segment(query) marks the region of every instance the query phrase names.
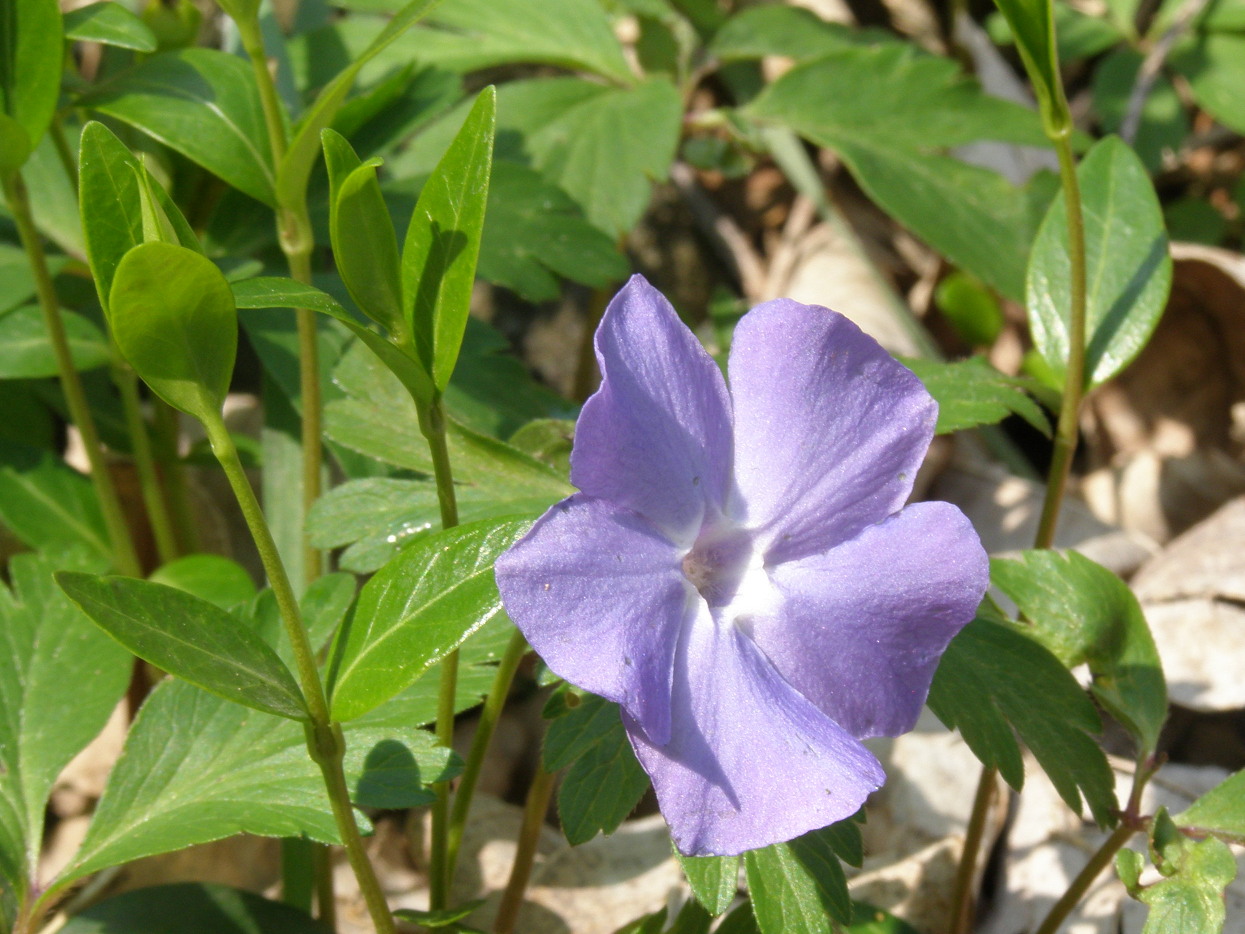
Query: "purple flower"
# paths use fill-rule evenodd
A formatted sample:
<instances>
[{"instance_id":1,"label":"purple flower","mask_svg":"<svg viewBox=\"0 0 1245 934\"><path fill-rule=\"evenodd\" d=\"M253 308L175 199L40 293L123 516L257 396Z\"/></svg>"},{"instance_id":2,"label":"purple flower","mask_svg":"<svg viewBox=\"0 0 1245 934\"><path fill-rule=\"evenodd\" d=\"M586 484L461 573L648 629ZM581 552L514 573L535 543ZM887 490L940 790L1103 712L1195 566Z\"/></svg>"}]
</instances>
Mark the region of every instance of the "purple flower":
<instances>
[{"instance_id":1,"label":"purple flower","mask_svg":"<svg viewBox=\"0 0 1245 934\"><path fill-rule=\"evenodd\" d=\"M987 585L987 559L967 518L946 502L904 505L933 433L937 407L920 382L844 316L782 298L754 308L736 327L729 363L730 391L718 368L661 294L636 275L609 305L594 341L604 381L578 419L570 479L581 491L551 508L495 566L506 611L553 671L572 683L619 703L628 736L653 785L676 844L686 855L728 855L786 840L852 815L886 776L860 738L903 733L913 727L943 649L972 616Z\"/></svg>"}]
</instances>

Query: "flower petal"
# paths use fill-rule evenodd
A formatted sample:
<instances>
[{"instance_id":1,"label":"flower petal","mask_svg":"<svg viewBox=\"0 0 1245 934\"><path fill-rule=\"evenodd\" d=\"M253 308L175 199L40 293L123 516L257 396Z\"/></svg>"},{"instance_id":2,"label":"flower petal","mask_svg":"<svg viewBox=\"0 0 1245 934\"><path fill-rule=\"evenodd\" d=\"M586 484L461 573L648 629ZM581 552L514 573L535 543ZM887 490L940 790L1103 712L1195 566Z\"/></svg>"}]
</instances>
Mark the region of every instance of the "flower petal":
<instances>
[{"instance_id":1,"label":"flower petal","mask_svg":"<svg viewBox=\"0 0 1245 934\"><path fill-rule=\"evenodd\" d=\"M599 390L586 402L578 423L572 458L571 482L583 492L635 510L684 547L690 547L701 526L707 504L720 510L731 477L730 399L719 369L663 296L639 275L633 277L608 306L594 340L603 379Z\"/></svg>"},{"instance_id":2,"label":"flower petal","mask_svg":"<svg viewBox=\"0 0 1245 934\"><path fill-rule=\"evenodd\" d=\"M952 637L972 618L988 583L988 559L969 521L953 505L932 502L909 505L898 514L824 554L771 567L771 578L782 599L772 615L759 616L751 622L751 633L759 648L799 692L855 736L897 735L913 728L940 657Z\"/></svg>"},{"instance_id":3,"label":"flower petal","mask_svg":"<svg viewBox=\"0 0 1245 934\"><path fill-rule=\"evenodd\" d=\"M680 851L688 855L729 855L787 840L852 815L884 780L883 770L870 752L793 689L738 628L716 620L703 605L696 621L686 628L675 657L671 740L664 746L651 743L624 712L624 721L638 758L651 777L660 807Z\"/></svg>"},{"instance_id":4,"label":"flower petal","mask_svg":"<svg viewBox=\"0 0 1245 934\"><path fill-rule=\"evenodd\" d=\"M680 629L695 612L700 598L680 571L681 553L636 513L579 493L553 506L517 544L496 561L496 578L506 611L553 672L574 684L621 704L654 742L666 742L670 732L670 696L674 649Z\"/></svg>"},{"instance_id":5,"label":"flower petal","mask_svg":"<svg viewBox=\"0 0 1245 934\"><path fill-rule=\"evenodd\" d=\"M733 338L729 369L735 419L735 475L748 522L772 563L825 551L898 510L910 494L914 478L932 437L938 408L918 379L847 318L823 308L780 298L757 307L740 320Z\"/></svg>"}]
</instances>

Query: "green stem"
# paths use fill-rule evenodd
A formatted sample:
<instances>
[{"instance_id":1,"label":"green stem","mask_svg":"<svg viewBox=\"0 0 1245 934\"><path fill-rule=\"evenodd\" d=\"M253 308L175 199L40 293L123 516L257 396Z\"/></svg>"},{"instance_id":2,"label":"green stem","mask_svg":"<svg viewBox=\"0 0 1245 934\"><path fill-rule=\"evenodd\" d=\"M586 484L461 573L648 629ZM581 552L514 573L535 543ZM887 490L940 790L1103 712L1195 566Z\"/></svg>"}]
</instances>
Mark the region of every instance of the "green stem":
<instances>
[{"instance_id":1,"label":"green stem","mask_svg":"<svg viewBox=\"0 0 1245 934\"><path fill-rule=\"evenodd\" d=\"M118 390L130 440L133 458L148 519L155 541L158 556L161 563L167 563L180 556L181 552L155 462L147 425L142 414L136 375L128 365L118 358L112 369L112 379Z\"/></svg>"},{"instance_id":2,"label":"green stem","mask_svg":"<svg viewBox=\"0 0 1245 934\"><path fill-rule=\"evenodd\" d=\"M1122 822L1103 844L1072 882L1070 886L1052 908L1035 934L1055 934L1071 912L1082 899L1092 883L1109 864L1116 854L1137 831L1135 826Z\"/></svg>"},{"instance_id":3,"label":"green stem","mask_svg":"<svg viewBox=\"0 0 1245 934\"><path fill-rule=\"evenodd\" d=\"M299 308L295 313L298 339L301 400L302 484L302 511L305 518L321 495L323 466L322 421L322 398L320 386L318 332L315 311ZM306 284L311 284L310 243L286 253L292 277ZM321 550L312 546L304 533L302 540L302 547L305 581L310 583L322 574L323 561ZM305 227L310 230L309 221Z\"/></svg>"},{"instance_id":4,"label":"green stem","mask_svg":"<svg viewBox=\"0 0 1245 934\"><path fill-rule=\"evenodd\" d=\"M313 843L313 878L315 882L316 906L316 918L330 931L336 931L336 906L331 859L331 848L325 844Z\"/></svg>"},{"instance_id":5,"label":"green stem","mask_svg":"<svg viewBox=\"0 0 1245 934\"><path fill-rule=\"evenodd\" d=\"M1069 313L1069 349L1064 387L1045 495L1034 546L1040 549L1052 547L1058 519L1077 442L1080 410L1085 388L1086 307L1087 281L1083 210L1075 159L1070 142L1072 128L1069 120L1050 133L1058 155L1068 224L1070 306ZM962 884L971 885L980 848L980 841L973 847L967 839L957 876L956 932L963 932L971 922L971 892L963 893L957 888ZM987 781L993 781L993 769L985 769L970 820L970 832L975 823L982 821L990 799L981 792ZM967 914L960 915L962 905Z\"/></svg>"},{"instance_id":6,"label":"green stem","mask_svg":"<svg viewBox=\"0 0 1245 934\"><path fill-rule=\"evenodd\" d=\"M453 878L473 794L493 735L517 668L528 648L527 642L521 632L515 631L499 663L493 683L483 705L472 744L454 799L449 823L445 873L447 889L452 889Z\"/></svg>"},{"instance_id":7,"label":"green stem","mask_svg":"<svg viewBox=\"0 0 1245 934\"><path fill-rule=\"evenodd\" d=\"M288 147L283 107L269 68L258 15L249 19L236 21L243 47L251 64L265 121L274 168L279 167Z\"/></svg>"},{"instance_id":8,"label":"green stem","mask_svg":"<svg viewBox=\"0 0 1245 934\"><path fill-rule=\"evenodd\" d=\"M968 934L974 915L974 887L976 867L976 855L982 848L987 817L997 784L998 772L993 768L984 768L980 777L966 834L962 856L958 867L953 889L952 914L949 930L950 934Z\"/></svg>"},{"instance_id":9,"label":"green stem","mask_svg":"<svg viewBox=\"0 0 1245 934\"><path fill-rule=\"evenodd\" d=\"M446 433L446 419L440 395L431 401L421 422L430 450L438 496L442 528L447 529L458 525L458 514ZM450 875L449 852L450 783L441 781L432 787L436 796L431 809L430 870L430 906L433 911L448 908ZM452 744L459 655L454 650L441 663L436 732L438 741L448 749Z\"/></svg>"},{"instance_id":10,"label":"green stem","mask_svg":"<svg viewBox=\"0 0 1245 934\"><path fill-rule=\"evenodd\" d=\"M507 885L502 897L494 925L494 934L512 934L516 924L530 876L545 816L554 785L554 775L539 766L529 789L517 845L515 859Z\"/></svg>"},{"instance_id":11,"label":"green stem","mask_svg":"<svg viewBox=\"0 0 1245 934\"><path fill-rule=\"evenodd\" d=\"M353 813L343 767L345 746L339 725L330 721L329 709L312 647L303 623L295 595L258 501L244 471L235 446L222 420L218 417L205 425L210 444L228 479L254 540L278 604L282 620L293 649L296 669L310 717L306 726L309 753L321 770L338 830L378 934L392 934L394 927L392 917L373 869L366 855Z\"/></svg>"},{"instance_id":12,"label":"green stem","mask_svg":"<svg viewBox=\"0 0 1245 934\"><path fill-rule=\"evenodd\" d=\"M63 168L73 190L76 196L78 192L79 183L77 159L65 135L61 115L58 114L49 126L48 132Z\"/></svg>"},{"instance_id":13,"label":"green stem","mask_svg":"<svg viewBox=\"0 0 1245 934\"><path fill-rule=\"evenodd\" d=\"M1083 213L1079 183L1069 135L1065 134L1054 139L1060 165L1060 172L1067 211L1070 289L1069 347L1064 390L1055 436L1053 452L1035 547L1048 549L1052 545L1059 513L1077 443L1080 409L1085 387L1086 299L1086 254Z\"/></svg>"},{"instance_id":14,"label":"green stem","mask_svg":"<svg viewBox=\"0 0 1245 934\"><path fill-rule=\"evenodd\" d=\"M317 666L315 653L301 619L298 602L257 498L243 468L234 443L220 416L205 425L209 442L226 475L257 548L267 577L276 599L285 630L292 646L297 673L313 724L327 727L330 721L328 704Z\"/></svg>"},{"instance_id":15,"label":"green stem","mask_svg":"<svg viewBox=\"0 0 1245 934\"><path fill-rule=\"evenodd\" d=\"M28 196L20 172L3 173L2 184L5 197L30 264L44 321L57 363L59 378L71 419L80 432L89 465L91 479L103 514L117 571L128 576L141 576L141 567L117 492L105 462L101 443L79 374L74 365L60 312L59 302L31 211Z\"/></svg>"}]
</instances>

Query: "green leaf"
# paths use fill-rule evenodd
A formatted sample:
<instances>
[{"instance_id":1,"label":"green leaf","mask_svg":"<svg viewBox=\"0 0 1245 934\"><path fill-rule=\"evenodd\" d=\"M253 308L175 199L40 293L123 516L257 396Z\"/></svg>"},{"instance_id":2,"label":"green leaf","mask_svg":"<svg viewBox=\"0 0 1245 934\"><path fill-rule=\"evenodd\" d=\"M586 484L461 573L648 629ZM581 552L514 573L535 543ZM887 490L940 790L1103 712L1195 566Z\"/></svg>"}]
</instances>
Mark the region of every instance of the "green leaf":
<instances>
[{"instance_id":1,"label":"green leaf","mask_svg":"<svg viewBox=\"0 0 1245 934\"><path fill-rule=\"evenodd\" d=\"M14 151L5 146L4 161L12 169L18 168L40 141L52 120L56 107L64 58L62 15L57 0L9 0L0 19L0 111L21 127L25 135L24 146L19 144ZM26 154L16 159L22 148Z\"/></svg>"},{"instance_id":2,"label":"green leaf","mask_svg":"<svg viewBox=\"0 0 1245 934\"><path fill-rule=\"evenodd\" d=\"M744 853L746 873L753 911L761 934L834 934L836 921L845 924L851 921L852 908L844 873L833 848L822 831L814 831L787 842Z\"/></svg>"},{"instance_id":3,"label":"green leaf","mask_svg":"<svg viewBox=\"0 0 1245 934\"><path fill-rule=\"evenodd\" d=\"M64 17L65 37L71 40L94 42L149 53L157 50L157 37L144 22L122 5L111 0L101 0L68 12Z\"/></svg>"},{"instance_id":4,"label":"green leaf","mask_svg":"<svg viewBox=\"0 0 1245 934\"><path fill-rule=\"evenodd\" d=\"M1197 103L1217 120L1238 133L1245 133L1245 104L1239 92L1245 77L1245 36L1238 32L1212 32L1198 36L1195 41L1178 46L1169 57L1169 64L1187 79Z\"/></svg>"},{"instance_id":5,"label":"green leaf","mask_svg":"<svg viewBox=\"0 0 1245 934\"><path fill-rule=\"evenodd\" d=\"M77 472L49 452L13 442L0 440L0 519L22 542L36 549L51 550L75 545L84 546L92 553L106 560L111 558L112 552L101 511L90 480Z\"/></svg>"},{"instance_id":6,"label":"green leaf","mask_svg":"<svg viewBox=\"0 0 1245 934\"><path fill-rule=\"evenodd\" d=\"M714 916L722 915L731 905L738 891L740 860L739 856L717 857L692 857L686 856L675 851L694 896L699 903Z\"/></svg>"},{"instance_id":7,"label":"green leaf","mask_svg":"<svg viewBox=\"0 0 1245 934\"><path fill-rule=\"evenodd\" d=\"M1245 843L1245 771L1238 771L1199 798L1187 809L1174 817L1177 823L1198 833L1214 834L1231 842Z\"/></svg>"},{"instance_id":8,"label":"green leaf","mask_svg":"<svg viewBox=\"0 0 1245 934\"><path fill-rule=\"evenodd\" d=\"M919 153L887 146L842 143L836 148L868 196L938 252L1010 298L1018 300L1024 295L1025 269L1035 231L1051 195L1044 176L1037 176L1024 188L1017 188L999 174L944 155Z\"/></svg>"},{"instance_id":9,"label":"green leaf","mask_svg":"<svg viewBox=\"0 0 1245 934\"><path fill-rule=\"evenodd\" d=\"M57 582L96 624L136 655L186 681L229 700L273 714L302 721L308 717L302 695L289 670L260 638L240 625L234 617L213 604L185 592L159 584L122 577L102 577L66 572L57 575Z\"/></svg>"},{"instance_id":10,"label":"green leaf","mask_svg":"<svg viewBox=\"0 0 1245 934\"><path fill-rule=\"evenodd\" d=\"M351 800L356 807L400 809L425 805L436 799L435 794L425 786L430 783L450 780L462 772L462 762L452 750L440 745L432 734L418 730L415 734L420 744L418 760L408 744L391 738L379 742L367 753L362 772L355 784Z\"/></svg>"},{"instance_id":11,"label":"green leaf","mask_svg":"<svg viewBox=\"0 0 1245 934\"><path fill-rule=\"evenodd\" d=\"M836 52L845 47L879 39L877 31L851 28L839 23L827 22L810 10L799 7L775 4L746 7L731 17L714 35L708 50L721 61L754 60L773 55L787 56L800 63Z\"/></svg>"},{"instance_id":12,"label":"green leaf","mask_svg":"<svg viewBox=\"0 0 1245 934\"><path fill-rule=\"evenodd\" d=\"M144 934L269 934L280 931L284 934L322 934L323 928L305 912L284 903L270 900L251 892L210 883L176 883L133 890L92 905L67 921L61 929L70 934L104 934L122 930Z\"/></svg>"},{"instance_id":13,"label":"green leaf","mask_svg":"<svg viewBox=\"0 0 1245 934\"><path fill-rule=\"evenodd\" d=\"M255 277L229 283L238 309L287 308L308 308L331 316L340 320L350 319L350 315L336 298L314 286L283 277Z\"/></svg>"},{"instance_id":14,"label":"green leaf","mask_svg":"<svg viewBox=\"0 0 1245 934\"><path fill-rule=\"evenodd\" d=\"M529 164L580 204L588 221L616 239L633 229L651 200L651 182L664 180L673 161L682 126L682 102L677 88L665 78L651 78L632 88L609 87L570 76L508 82L498 90L497 160ZM429 127L393 163L397 176L427 173L463 121L465 107L458 107Z\"/></svg>"},{"instance_id":15,"label":"green leaf","mask_svg":"<svg viewBox=\"0 0 1245 934\"><path fill-rule=\"evenodd\" d=\"M0 651L5 661L0 667L0 880L6 880L16 892L36 883L48 796L60 771L103 727L129 682L130 667L126 653L87 621L53 584L52 573L55 568L100 569L102 560L79 550L56 555L26 554L14 556L7 567L13 590L0 586Z\"/></svg>"},{"instance_id":16,"label":"green leaf","mask_svg":"<svg viewBox=\"0 0 1245 934\"><path fill-rule=\"evenodd\" d=\"M30 305L14 309L0 316L0 379L27 379L58 376L59 370L55 351L48 336L44 316L39 306ZM92 321L76 313L62 310L60 314L74 365L77 370L88 370L105 365L110 357L106 339L100 330Z\"/></svg>"},{"instance_id":17,"label":"green leaf","mask_svg":"<svg viewBox=\"0 0 1245 934\"><path fill-rule=\"evenodd\" d=\"M207 693L188 683L170 679L157 686L138 713L79 852L58 880L65 884L107 867L243 832L278 837L305 835L320 842L341 843L319 769L309 758L303 724L265 714ZM346 777L351 788L357 783L368 753L379 743L393 738L407 743L417 761L422 761L424 744L405 723L402 728L346 729ZM423 771L434 777L444 756L442 750Z\"/></svg>"},{"instance_id":18,"label":"green leaf","mask_svg":"<svg viewBox=\"0 0 1245 934\"><path fill-rule=\"evenodd\" d=\"M586 842L600 833L611 834L633 810L649 786L649 779L637 760L623 728L621 717L615 717L609 730L576 759L563 777L558 792L558 812L566 838L572 846Z\"/></svg>"},{"instance_id":19,"label":"green leaf","mask_svg":"<svg viewBox=\"0 0 1245 934\"><path fill-rule=\"evenodd\" d=\"M210 49L192 48L158 54L83 98L82 104L137 128L179 152L239 190L267 204L275 206L274 175L261 103L249 65L241 57Z\"/></svg>"},{"instance_id":20,"label":"green leaf","mask_svg":"<svg viewBox=\"0 0 1245 934\"><path fill-rule=\"evenodd\" d=\"M413 336L417 356L439 392L447 387L459 354L468 314L486 209L496 127L496 90L490 86L480 93L457 135L425 184L406 233L401 262L401 287L407 324Z\"/></svg>"},{"instance_id":21,"label":"green leaf","mask_svg":"<svg viewBox=\"0 0 1245 934\"><path fill-rule=\"evenodd\" d=\"M620 84L631 84L636 80L598 0L526 0L500 4L487 0L445 0L430 18L439 28L422 27L409 35L410 48L436 64L469 72L491 66L518 63L549 64L573 70L587 70Z\"/></svg>"},{"instance_id":22,"label":"green leaf","mask_svg":"<svg viewBox=\"0 0 1245 934\"><path fill-rule=\"evenodd\" d=\"M513 162L495 162L490 185L487 218L481 243L478 272L484 280L512 289L533 303L557 298L561 289L555 275L595 288L604 288L627 277L629 265L611 238L585 220L580 209L572 199L533 170Z\"/></svg>"},{"instance_id":23,"label":"green leaf","mask_svg":"<svg viewBox=\"0 0 1245 934\"><path fill-rule=\"evenodd\" d=\"M953 59L921 52L910 43L893 41L870 46L846 46L792 69L770 85L743 112L755 120L779 122L821 145L837 149L842 144L923 150L956 146L978 139L994 139L1030 145L1048 145L1037 116L1025 107L985 94L976 82L965 77ZM876 80L877 74L887 74L885 82Z\"/></svg>"},{"instance_id":24,"label":"green leaf","mask_svg":"<svg viewBox=\"0 0 1245 934\"><path fill-rule=\"evenodd\" d=\"M387 562L400 550L439 527L440 513L435 483L430 480L413 480L390 478L365 478L346 482L334 488L318 500L308 515L307 533L311 542L321 548L347 547L338 560L341 568L358 573L371 573ZM498 485L485 490L472 486L462 486L457 494L460 523L468 523L491 518L523 516L535 519L559 497L546 495L527 496L520 490L517 497L507 497Z\"/></svg>"},{"instance_id":25,"label":"green leaf","mask_svg":"<svg viewBox=\"0 0 1245 934\"><path fill-rule=\"evenodd\" d=\"M107 934L126 930L132 934L287 934L323 934L323 926L305 913L280 902L269 900L254 893L210 883L185 882L149 887L133 890L92 905L72 917L60 930L65 934Z\"/></svg>"},{"instance_id":26,"label":"green leaf","mask_svg":"<svg viewBox=\"0 0 1245 934\"><path fill-rule=\"evenodd\" d=\"M944 434L984 425L994 424L1011 415L1018 415L1043 434L1049 436L1050 424L1046 414L1025 391L1030 382L1021 378L1009 377L995 369L984 357L978 356L950 363L911 358L901 361L917 375L939 405L936 433Z\"/></svg>"},{"instance_id":27,"label":"green leaf","mask_svg":"<svg viewBox=\"0 0 1245 934\"><path fill-rule=\"evenodd\" d=\"M1163 163L1164 153L1176 153L1190 132L1189 120L1179 93L1168 77L1161 71L1154 76L1154 81L1142 107L1140 121L1132 145L1149 171L1158 171ZM1092 88L1094 112L1098 114L1104 131L1118 132L1125 118L1134 86L1144 57L1142 53L1129 47L1115 49L1094 67Z\"/></svg>"},{"instance_id":28,"label":"green leaf","mask_svg":"<svg viewBox=\"0 0 1245 934\"><path fill-rule=\"evenodd\" d=\"M718 928L716 934L761 934L753 911L751 901L747 900L727 914Z\"/></svg>"},{"instance_id":29,"label":"green leaf","mask_svg":"<svg viewBox=\"0 0 1245 934\"><path fill-rule=\"evenodd\" d=\"M542 762L546 771L554 772L570 765L607 737L614 737L617 725L621 719L619 705L592 694L584 694L578 704L552 720L546 733L542 749Z\"/></svg>"},{"instance_id":30,"label":"green leaf","mask_svg":"<svg viewBox=\"0 0 1245 934\"><path fill-rule=\"evenodd\" d=\"M525 521L487 521L446 530L414 542L369 580L362 590L353 617L342 632L334 651L330 674L332 717L340 722L355 719L411 685L436 662L456 648L469 635L502 610L493 574L493 561L522 535L530 525Z\"/></svg>"},{"instance_id":31,"label":"green leaf","mask_svg":"<svg viewBox=\"0 0 1245 934\"><path fill-rule=\"evenodd\" d=\"M1047 131L1054 136L1071 128L1071 119L1062 87L1055 37L1053 10L1053 0L994 0L1007 21L1033 86Z\"/></svg>"},{"instance_id":32,"label":"green leaf","mask_svg":"<svg viewBox=\"0 0 1245 934\"><path fill-rule=\"evenodd\" d=\"M451 909L435 910L399 909L393 913L396 919L434 929L453 925L457 922L462 921L484 904L484 899L476 899Z\"/></svg>"},{"instance_id":33,"label":"green leaf","mask_svg":"<svg viewBox=\"0 0 1245 934\"><path fill-rule=\"evenodd\" d=\"M117 266L128 251L144 242L141 180L145 179L164 215L173 226L180 244L190 249L201 250L196 236L168 194L132 154L104 124L91 120L83 129L80 142L79 163L79 182L81 217L88 258L101 304L107 314L109 295Z\"/></svg>"},{"instance_id":34,"label":"green leaf","mask_svg":"<svg viewBox=\"0 0 1245 934\"><path fill-rule=\"evenodd\" d=\"M342 107L359 71L370 61L391 45L412 25L424 16L439 0L411 0L396 13L373 40L323 88L313 105L306 111L295 130L287 151L278 169L275 194L278 204L298 210L304 204L309 177L320 152L322 131L331 124Z\"/></svg>"},{"instance_id":35,"label":"green leaf","mask_svg":"<svg viewBox=\"0 0 1245 934\"><path fill-rule=\"evenodd\" d=\"M235 561L221 556L209 554L197 554L179 558L160 567L149 576L149 581L181 590L226 610L253 600L256 595L256 587L248 572Z\"/></svg>"},{"instance_id":36,"label":"green leaf","mask_svg":"<svg viewBox=\"0 0 1245 934\"><path fill-rule=\"evenodd\" d=\"M324 129L322 138L330 183L330 233L337 270L355 302L366 315L393 335L405 334L399 253L396 238L375 172L378 159L362 165L348 142L331 129Z\"/></svg>"},{"instance_id":37,"label":"green leaf","mask_svg":"<svg viewBox=\"0 0 1245 934\"><path fill-rule=\"evenodd\" d=\"M1147 172L1134 151L1115 136L1098 141L1078 167L1084 218L1087 270L1085 387L1100 385L1124 368L1145 346L1166 304L1172 277L1172 265L1161 209ZM1051 205L1035 240L1026 279L1026 298L1035 345L1052 368L1062 379L1069 353L1070 286L1066 211L1062 191Z\"/></svg>"},{"instance_id":38,"label":"green leaf","mask_svg":"<svg viewBox=\"0 0 1245 934\"><path fill-rule=\"evenodd\" d=\"M130 249L118 265L110 293L109 321L116 344L141 378L168 404L206 423L218 420L233 372L237 342L236 312L231 289L218 268L202 255L184 247L154 241Z\"/></svg>"},{"instance_id":39,"label":"green leaf","mask_svg":"<svg viewBox=\"0 0 1245 934\"><path fill-rule=\"evenodd\" d=\"M1082 795L1099 825L1110 824L1116 804L1113 774L1105 755L1091 735L1101 731L1101 721L1091 701L1059 660L1037 640L1007 625L979 615L952 640L936 672L929 696L929 706L946 726L958 729L981 763L997 769L1012 788L1021 789L1024 777L1022 760L1013 730L1025 741L1065 802L1079 814Z\"/></svg>"},{"instance_id":40,"label":"green leaf","mask_svg":"<svg viewBox=\"0 0 1245 934\"><path fill-rule=\"evenodd\" d=\"M992 346L1003 329L1005 321L1002 308L997 297L979 281L964 272L954 271L939 282L934 295L936 307L963 341L975 347L987 348Z\"/></svg>"},{"instance_id":41,"label":"green leaf","mask_svg":"<svg viewBox=\"0 0 1245 934\"><path fill-rule=\"evenodd\" d=\"M992 583L1015 602L1022 616L1032 624L1032 633L1069 668L1088 663L1093 679L1093 694L1103 707L1130 732L1144 757L1154 753L1167 713L1167 692L1158 652L1136 597L1114 573L1073 551L1062 554L1048 550L1025 551L1017 560L995 559L991 567Z\"/></svg>"},{"instance_id":42,"label":"green leaf","mask_svg":"<svg viewBox=\"0 0 1245 934\"><path fill-rule=\"evenodd\" d=\"M1140 855L1128 850L1116 855L1119 874L1133 896L1150 907L1142 934L1179 934L1222 931L1225 920L1224 891L1238 873L1233 851L1223 842L1213 837L1196 842L1181 835L1161 808L1152 825L1151 855L1157 868L1164 878L1152 885L1141 886L1138 881L1141 865Z\"/></svg>"},{"instance_id":43,"label":"green leaf","mask_svg":"<svg viewBox=\"0 0 1245 934\"><path fill-rule=\"evenodd\" d=\"M433 470L426 442L418 435L416 407L398 380L360 346L347 350L335 371L334 380L348 397L330 402L325 408L325 430L329 437L351 449L393 465L432 476ZM551 503L574 492L562 474L507 445L456 423L453 408L447 429L455 481L461 485L478 487L481 492L495 490L499 498L515 499L549 497ZM454 401L447 392L447 403Z\"/></svg>"}]
</instances>

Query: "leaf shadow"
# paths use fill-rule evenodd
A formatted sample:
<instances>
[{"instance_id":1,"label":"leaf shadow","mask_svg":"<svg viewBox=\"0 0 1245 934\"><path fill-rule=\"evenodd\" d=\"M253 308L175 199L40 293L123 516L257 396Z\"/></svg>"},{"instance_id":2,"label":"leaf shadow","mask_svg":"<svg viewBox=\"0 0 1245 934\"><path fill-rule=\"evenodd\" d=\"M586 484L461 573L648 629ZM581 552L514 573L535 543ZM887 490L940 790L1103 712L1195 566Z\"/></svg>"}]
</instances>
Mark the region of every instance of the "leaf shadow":
<instances>
[{"instance_id":1,"label":"leaf shadow","mask_svg":"<svg viewBox=\"0 0 1245 934\"><path fill-rule=\"evenodd\" d=\"M1168 254L1168 241L1166 235L1159 235L1152 240L1145 257L1135 270L1125 286L1095 326L1086 349L1086 384L1091 382L1098 367L1122 329L1127 325L1129 316L1137 302Z\"/></svg>"}]
</instances>

